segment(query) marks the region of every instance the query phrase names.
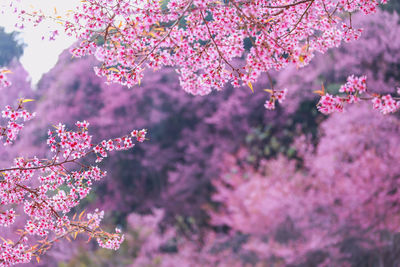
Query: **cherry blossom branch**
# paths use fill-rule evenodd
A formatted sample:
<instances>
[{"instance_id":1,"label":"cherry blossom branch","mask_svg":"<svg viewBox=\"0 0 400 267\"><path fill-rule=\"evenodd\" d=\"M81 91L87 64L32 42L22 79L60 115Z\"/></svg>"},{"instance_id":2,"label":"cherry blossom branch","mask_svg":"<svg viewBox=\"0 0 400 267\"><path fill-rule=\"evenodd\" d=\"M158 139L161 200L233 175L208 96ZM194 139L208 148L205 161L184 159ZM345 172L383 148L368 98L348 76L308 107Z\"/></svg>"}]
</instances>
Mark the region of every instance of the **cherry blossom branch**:
<instances>
[{"instance_id":1,"label":"cherry blossom branch","mask_svg":"<svg viewBox=\"0 0 400 267\"><path fill-rule=\"evenodd\" d=\"M16 158L14 167L0 169L0 192L1 198L0 203L3 207L21 205L27 218L24 228L19 230L21 236L15 243L11 241L4 242L0 249L0 264L7 265L29 262L35 255L39 261L39 255L45 253L52 245L56 241L62 238L69 239L68 235L73 235L74 240L79 233L86 233L90 238L95 238L100 246L111 249L117 249L125 238L117 228L115 235L105 232L99 226L104 213L97 210L93 213L87 213L87 220L83 220L83 211L79 216L77 221L75 221L76 214L71 219L67 214L75 207L89 194L93 182L105 177L106 173L96 166L83 164L78 161L92 154L97 155L96 162L100 162L103 158L107 157L109 152L116 150L127 150L134 146L133 139L140 143L145 140L146 130L135 130L123 137L105 140L96 145L91 144L92 136L89 135L87 130L89 123L84 121L75 123L79 131L67 131L64 125L58 124L55 131L49 131L47 143L54 155L51 159L30 159ZM0 213L0 225L7 227L15 222L16 212L12 208ZM65 165L69 163L74 163L80 166L80 170L68 170ZM39 240L34 239L37 244L32 246L28 245L29 236L39 237ZM53 240L47 241L50 236L54 236ZM67 189L61 189L60 186L66 186ZM64 160L59 161L59 157L64 157ZM33 187L27 184L39 185Z\"/></svg>"},{"instance_id":2,"label":"cherry blossom branch","mask_svg":"<svg viewBox=\"0 0 400 267\"><path fill-rule=\"evenodd\" d=\"M384 95L374 94L369 93L367 89L366 82L366 76L356 77L354 75L347 77L347 83L341 86L338 92L346 94L343 96L338 95L334 96L326 92L324 87L320 90L315 92L321 95L321 99L319 101L317 105L319 111L325 114L329 114L335 112L344 112L344 103L350 104L359 102L360 100L367 101L371 101L373 105L373 108L378 110L384 114L392 113L398 111L400 108L400 97L393 97L389 94ZM399 88L397 93L400 93Z\"/></svg>"}]
</instances>

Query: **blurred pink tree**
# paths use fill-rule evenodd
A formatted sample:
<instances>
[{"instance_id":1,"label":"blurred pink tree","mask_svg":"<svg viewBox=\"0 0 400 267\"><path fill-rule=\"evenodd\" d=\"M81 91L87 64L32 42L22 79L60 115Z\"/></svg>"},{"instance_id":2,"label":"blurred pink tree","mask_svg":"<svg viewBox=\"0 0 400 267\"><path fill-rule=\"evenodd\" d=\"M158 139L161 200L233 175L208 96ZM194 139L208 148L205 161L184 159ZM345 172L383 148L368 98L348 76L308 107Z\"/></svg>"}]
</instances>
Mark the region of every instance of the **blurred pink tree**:
<instances>
[{"instance_id":1,"label":"blurred pink tree","mask_svg":"<svg viewBox=\"0 0 400 267\"><path fill-rule=\"evenodd\" d=\"M331 259L331 265L337 260L347 259L351 261L357 247L368 249L378 249L385 245L392 244L399 225L399 218L400 197L398 192L400 172L397 162L399 153L398 138L400 127L399 120L393 117L379 118L364 106L351 109L352 116L335 115L331 117L320 126L323 133L315 152L312 145L307 145L303 137L298 140L298 150L304 160L304 167L297 169L295 163L282 157L262 163L259 169L237 165L237 158L228 158L226 172L222 179L214 181L217 191L212 198L222 204L218 212L212 213L212 224L227 225L231 230L251 235L250 242L244 247L256 252L260 258L284 259L285 263L299 263L313 252L324 252L327 261ZM348 248L350 242L353 242L353 249ZM384 260L384 255L379 255L380 260ZM344 253L340 258L339 250Z\"/></svg>"}]
</instances>

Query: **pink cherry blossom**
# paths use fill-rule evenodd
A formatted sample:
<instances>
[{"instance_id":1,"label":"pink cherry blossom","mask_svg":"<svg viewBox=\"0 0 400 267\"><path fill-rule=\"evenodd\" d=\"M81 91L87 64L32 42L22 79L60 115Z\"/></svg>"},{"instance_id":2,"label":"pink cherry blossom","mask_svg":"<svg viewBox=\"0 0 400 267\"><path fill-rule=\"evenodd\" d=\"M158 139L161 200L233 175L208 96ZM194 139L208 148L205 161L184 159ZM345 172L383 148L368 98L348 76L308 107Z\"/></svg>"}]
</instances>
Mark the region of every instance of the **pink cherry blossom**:
<instances>
[{"instance_id":1,"label":"pink cherry blossom","mask_svg":"<svg viewBox=\"0 0 400 267\"><path fill-rule=\"evenodd\" d=\"M352 23L352 15L360 11L366 15L375 13L379 2L360 0L347 1L341 0L314 0L240 1L172 0L162 6L160 1L90 0L85 1L69 14L61 18L36 10L32 11L21 9L16 2L11 5L19 15L20 23L32 23L36 25L50 19L62 24L66 33L80 40L79 45L70 51L76 57L94 55L102 64L94 69L97 75L106 77L109 83L118 83L130 87L141 83L145 68L157 70L164 66L173 66L180 76L180 84L186 92L196 95L205 95L214 90L222 90L228 82L236 87L256 81L264 73L275 70L280 71L291 65L303 67L309 64L316 52L325 53L328 49L340 46L343 41L347 42L359 39L362 29L356 28ZM349 78L349 87L345 86L344 90L362 86ZM265 108L270 109L274 108L273 101L266 101ZM49 38L53 39L58 32L52 31ZM245 47L245 40L251 41L251 47ZM245 58L245 63L239 63L238 58ZM276 95L280 103L285 97ZM357 88L361 93L365 88Z\"/></svg>"}]
</instances>

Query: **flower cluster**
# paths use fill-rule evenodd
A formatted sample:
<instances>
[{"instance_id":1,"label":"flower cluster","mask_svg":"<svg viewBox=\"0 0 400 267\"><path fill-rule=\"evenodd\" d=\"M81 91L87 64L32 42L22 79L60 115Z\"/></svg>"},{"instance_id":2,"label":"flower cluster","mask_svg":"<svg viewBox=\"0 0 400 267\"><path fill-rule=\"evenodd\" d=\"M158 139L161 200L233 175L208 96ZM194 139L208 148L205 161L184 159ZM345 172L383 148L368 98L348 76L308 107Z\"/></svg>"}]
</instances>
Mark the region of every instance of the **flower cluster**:
<instances>
[{"instance_id":1,"label":"flower cluster","mask_svg":"<svg viewBox=\"0 0 400 267\"><path fill-rule=\"evenodd\" d=\"M395 112L400 109L400 101L397 101L393 99L391 95L387 95L374 97L372 100L373 106L373 108L378 110L384 114L392 113Z\"/></svg>"},{"instance_id":2,"label":"flower cluster","mask_svg":"<svg viewBox=\"0 0 400 267\"><path fill-rule=\"evenodd\" d=\"M282 90L274 90L266 89L265 91L269 92L271 94L270 99L265 102L264 107L267 109L271 110L275 109L275 102L277 99L279 103L282 103L285 99L287 94L287 90L286 88Z\"/></svg>"},{"instance_id":3,"label":"flower cluster","mask_svg":"<svg viewBox=\"0 0 400 267\"><path fill-rule=\"evenodd\" d=\"M14 209L11 209L0 213L0 225L5 227L10 225L10 224L14 223L16 214Z\"/></svg>"},{"instance_id":4,"label":"flower cluster","mask_svg":"<svg viewBox=\"0 0 400 267\"><path fill-rule=\"evenodd\" d=\"M6 106L2 112L2 118L6 119L6 124L3 126L0 125L0 140L5 139L3 142L5 146L13 143L12 142L16 140L18 134L24 125L21 121L28 121L32 119L35 115L35 113L31 113L24 109L23 104L29 100L20 99L17 108L13 108L10 106Z\"/></svg>"},{"instance_id":5,"label":"flower cluster","mask_svg":"<svg viewBox=\"0 0 400 267\"><path fill-rule=\"evenodd\" d=\"M118 250L120 246L120 245L124 240L124 235L119 234L122 232L117 228L115 230L116 234L109 235L104 238L97 238L98 245L104 248Z\"/></svg>"},{"instance_id":6,"label":"flower cluster","mask_svg":"<svg viewBox=\"0 0 400 267\"><path fill-rule=\"evenodd\" d=\"M20 243L16 245L10 242L5 241L1 244L0 249L1 253L2 251L0 266L5 267L17 264L30 262L32 255L32 253L28 252L26 252L28 247L25 243L26 243L27 239L23 238Z\"/></svg>"},{"instance_id":7,"label":"flower cluster","mask_svg":"<svg viewBox=\"0 0 400 267\"><path fill-rule=\"evenodd\" d=\"M318 110L322 113L324 114L328 114L332 113L336 111L341 112L343 112L343 105L342 100L341 98L337 96L333 96L329 94L322 95L317 105Z\"/></svg>"},{"instance_id":8,"label":"flower cluster","mask_svg":"<svg viewBox=\"0 0 400 267\"><path fill-rule=\"evenodd\" d=\"M343 40L346 42L350 42L354 40L358 40L360 38L362 31L362 29L355 29L350 26L343 24L342 27L342 31L343 29L344 36Z\"/></svg>"},{"instance_id":9,"label":"flower cluster","mask_svg":"<svg viewBox=\"0 0 400 267\"><path fill-rule=\"evenodd\" d=\"M366 76L356 77L353 75L352 75L347 78L347 83L345 84L340 87L339 92L344 93L356 95L356 94L360 94L366 92L367 89L366 84Z\"/></svg>"}]
</instances>

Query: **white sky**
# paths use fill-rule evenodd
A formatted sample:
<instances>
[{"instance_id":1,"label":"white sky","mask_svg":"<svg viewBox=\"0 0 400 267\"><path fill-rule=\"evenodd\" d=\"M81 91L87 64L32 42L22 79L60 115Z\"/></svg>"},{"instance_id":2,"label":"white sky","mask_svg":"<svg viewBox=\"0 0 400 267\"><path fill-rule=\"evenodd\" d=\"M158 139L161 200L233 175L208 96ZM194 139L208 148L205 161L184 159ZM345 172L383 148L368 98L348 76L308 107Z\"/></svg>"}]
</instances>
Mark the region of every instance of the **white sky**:
<instances>
[{"instance_id":1,"label":"white sky","mask_svg":"<svg viewBox=\"0 0 400 267\"><path fill-rule=\"evenodd\" d=\"M72 45L75 41L74 39L65 35L61 29L62 26L55 23L48 23L44 24L39 27L34 27L30 25L26 24L23 30L16 29L14 26L17 21L17 16L7 7L12 0L0 0L0 6L2 13L0 16L0 26L6 27L6 32L10 32L16 30L21 32L20 36L27 45L21 58L21 62L30 75L32 80L32 84L35 85L44 73L48 72L57 62L59 54L65 49ZM75 9L73 8L79 4L80 0L20 0L27 8L28 10L32 8L37 9L42 9L45 13L54 15L55 11L54 9L56 6L57 14L62 16L67 10ZM60 34L55 41L48 41L48 38L42 41L42 36L48 36L49 29L53 29L58 26L60 27L59 32Z\"/></svg>"}]
</instances>

